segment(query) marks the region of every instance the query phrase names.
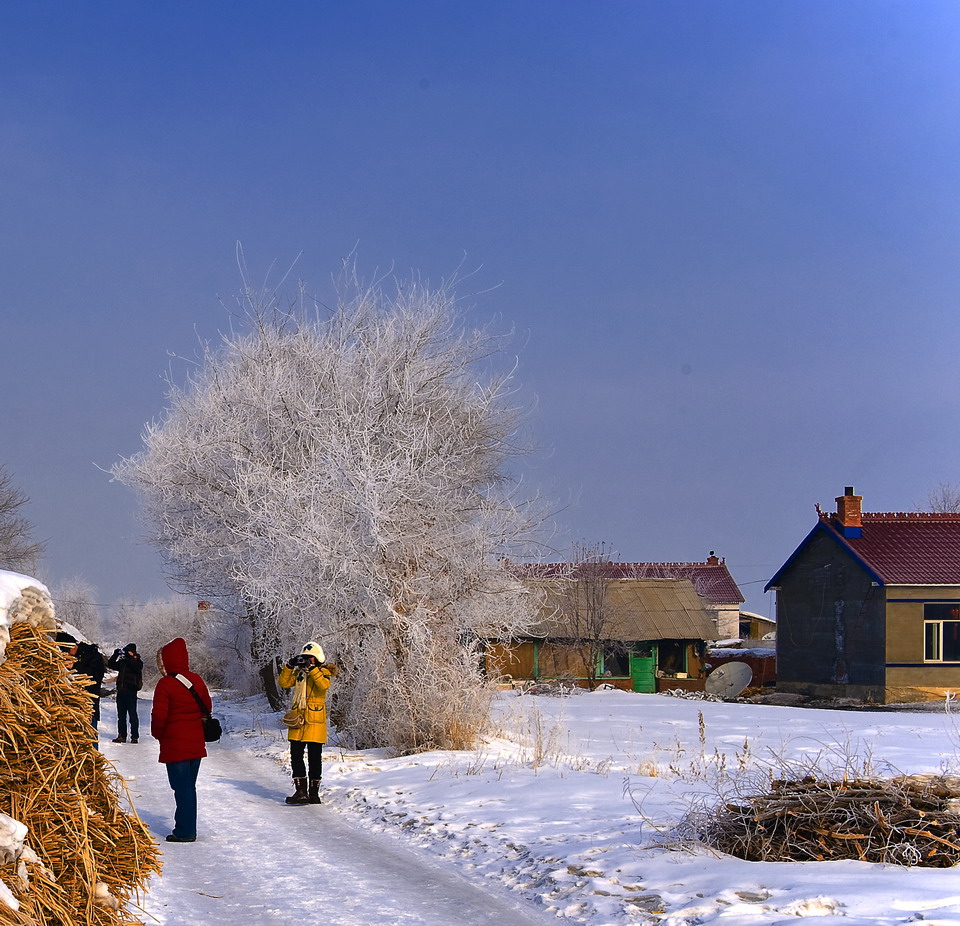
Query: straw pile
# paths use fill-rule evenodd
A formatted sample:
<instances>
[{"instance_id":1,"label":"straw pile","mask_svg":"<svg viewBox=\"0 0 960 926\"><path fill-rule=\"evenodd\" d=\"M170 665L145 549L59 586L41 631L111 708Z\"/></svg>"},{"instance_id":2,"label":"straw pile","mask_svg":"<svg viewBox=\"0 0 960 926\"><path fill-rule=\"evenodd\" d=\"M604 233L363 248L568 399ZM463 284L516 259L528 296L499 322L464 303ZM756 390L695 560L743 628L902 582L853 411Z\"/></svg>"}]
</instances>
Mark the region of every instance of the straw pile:
<instances>
[{"instance_id":1,"label":"straw pile","mask_svg":"<svg viewBox=\"0 0 960 926\"><path fill-rule=\"evenodd\" d=\"M90 679L68 677L67 664L48 631L27 621L13 623L5 660L0 665L0 827L26 826L21 842L13 839L17 852L0 843L0 926L128 926L141 922L126 911L135 904L152 873L160 872L159 852L143 822L121 806L125 791L122 779L94 746L90 696L82 685Z\"/></svg>"},{"instance_id":2,"label":"straw pile","mask_svg":"<svg viewBox=\"0 0 960 926\"><path fill-rule=\"evenodd\" d=\"M753 861L797 861L850 859L927 867L950 867L960 862L960 777L928 775L886 779L820 780L811 776L798 781L774 781L770 793L748 797L722 807L704 829L703 836L713 846L738 857Z\"/></svg>"}]
</instances>

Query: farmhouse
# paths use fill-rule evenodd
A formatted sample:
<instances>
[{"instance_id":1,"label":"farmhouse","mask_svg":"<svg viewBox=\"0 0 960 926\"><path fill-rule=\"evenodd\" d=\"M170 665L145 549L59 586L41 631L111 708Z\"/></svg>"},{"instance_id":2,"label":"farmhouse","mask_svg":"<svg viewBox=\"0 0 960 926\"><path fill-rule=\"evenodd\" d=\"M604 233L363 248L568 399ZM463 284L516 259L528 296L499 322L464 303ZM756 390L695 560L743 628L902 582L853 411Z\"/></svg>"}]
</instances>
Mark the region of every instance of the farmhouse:
<instances>
[{"instance_id":1,"label":"farmhouse","mask_svg":"<svg viewBox=\"0 0 960 926\"><path fill-rule=\"evenodd\" d=\"M817 506L817 523L765 588L777 590L777 689L822 697L849 697L881 703L937 699L960 689L960 513L864 513L861 498L849 487L836 499L837 513L825 513Z\"/></svg>"},{"instance_id":2,"label":"farmhouse","mask_svg":"<svg viewBox=\"0 0 960 926\"><path fill-rule=\"evenodd\" d=\"M741 605L745 600L723 559L711 551L705 562L589 562L577 564L569 563L512 564L512 568L521 579L570 578L580 569L588 568L592 576L628 580L651 579L689 579L714 623L714 629L704 638L708 640L730 639L740 636Z\"/></svg>"},{"instance_id":3,"label":"farmhouse","mask_svg":"<svg viewBox=\"0 0 960 926\"><path fill-rule=\"evenodd\" d=\"M489 676L519 682L561 679L591 688L600 681L627 690L650 693L668 688L703 689L705 675L704 664L705 640L714 637L714 622L690 579L609 578L605 569L584 576L542 567L524 567L524 581L541 596L542 603L537 622L528 637L507 643L487 642L484 665Z\"/></svg>"}]
</instances>

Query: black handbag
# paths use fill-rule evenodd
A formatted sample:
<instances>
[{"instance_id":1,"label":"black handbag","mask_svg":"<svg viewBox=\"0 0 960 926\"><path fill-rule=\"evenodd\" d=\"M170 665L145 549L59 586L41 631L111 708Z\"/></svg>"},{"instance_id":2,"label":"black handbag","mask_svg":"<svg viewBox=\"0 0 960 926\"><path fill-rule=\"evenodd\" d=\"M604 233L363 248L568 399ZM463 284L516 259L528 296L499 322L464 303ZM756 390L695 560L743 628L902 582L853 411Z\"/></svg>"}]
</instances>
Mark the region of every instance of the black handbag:
<instances>
[{"instance_id":1,"label":"black handbag","mask_svg":"<svg viewBox=\"0 0 960 926\"><path fill-rule=\"evenodd\" d=\"M191 681L183 675L177 674L175 677L190 691L200 708L204 734L204 741L209 743L219 741L222 735L222 726L220 720L207 711L201 699L195 690Z\"/></svg>"}]
</instances>

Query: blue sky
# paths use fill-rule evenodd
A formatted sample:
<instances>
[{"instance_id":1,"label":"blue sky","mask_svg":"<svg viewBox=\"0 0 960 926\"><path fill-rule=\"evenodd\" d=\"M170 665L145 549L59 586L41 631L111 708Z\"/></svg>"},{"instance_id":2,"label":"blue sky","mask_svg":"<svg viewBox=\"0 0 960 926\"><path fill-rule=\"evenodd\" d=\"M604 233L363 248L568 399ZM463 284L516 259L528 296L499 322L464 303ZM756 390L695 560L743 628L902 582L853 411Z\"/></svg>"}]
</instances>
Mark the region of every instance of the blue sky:
<instances>
[{"instance_id":1,"label":"blue sky","mask_svg":"<svg viewBox=\"0 0 960 926\"><path fill-rule=\"evenodd\" d=\"M48 545L44 579L88 578L104 602L166 593L157 556L140 542L135 496L101 471L139 448L141 429L164 408L164 373L229 322L225 307L240 287L234 249L240 240L255 281L299 258L293 275L323 295L342 257L355 249L361 273L416 271L435 281L462 267L475 272L461 289L476 323L495 317L518 330L519 380L536 405L532 425L542 452L525 463L526 476L559 500L557 543L604 540L625 560L698 560L714 550L725 557L754 611L773 612L761 588L814 523L814 509L855 484L867 510L915 509L939 482L960 482L956 358L960 332L960 4L929 0L532 3L77 3L9 0L0 7L0 228L0 302L4 348L1 460L32 499L27 513Z\"/></svg>"}]
</instances>

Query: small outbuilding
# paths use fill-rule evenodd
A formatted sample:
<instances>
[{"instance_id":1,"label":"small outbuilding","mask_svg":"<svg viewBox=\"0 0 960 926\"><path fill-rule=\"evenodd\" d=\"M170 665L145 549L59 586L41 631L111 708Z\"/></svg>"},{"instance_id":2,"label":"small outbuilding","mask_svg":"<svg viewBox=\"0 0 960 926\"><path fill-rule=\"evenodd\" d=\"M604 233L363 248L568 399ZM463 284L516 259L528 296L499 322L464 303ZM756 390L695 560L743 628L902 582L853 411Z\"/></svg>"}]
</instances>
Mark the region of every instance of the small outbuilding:
<instances>
[{"instance_id":1,"label":"small outbuilding","mask_svg":"<svg viewBox=\"0 0 960 926\"><path fill-rule=\"evenodd\" d=\"M765 587L777 591L777 689L820 697L846 697L882 703L938 699L960 690L960 513L903 512L863 513L861 497L849 486L836 500L837 512L825 513L817 506L817 523Z\"/></svg>"}]
</instances>

